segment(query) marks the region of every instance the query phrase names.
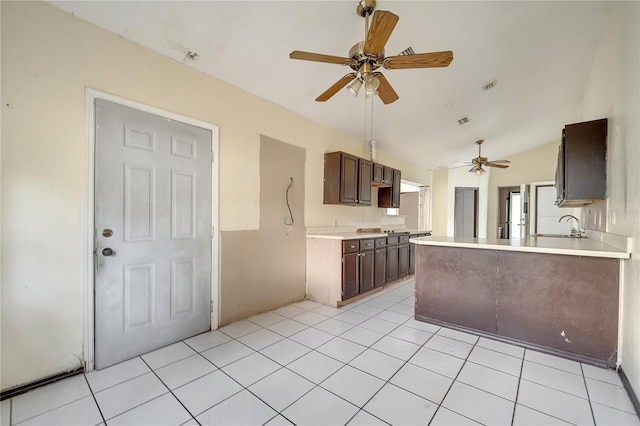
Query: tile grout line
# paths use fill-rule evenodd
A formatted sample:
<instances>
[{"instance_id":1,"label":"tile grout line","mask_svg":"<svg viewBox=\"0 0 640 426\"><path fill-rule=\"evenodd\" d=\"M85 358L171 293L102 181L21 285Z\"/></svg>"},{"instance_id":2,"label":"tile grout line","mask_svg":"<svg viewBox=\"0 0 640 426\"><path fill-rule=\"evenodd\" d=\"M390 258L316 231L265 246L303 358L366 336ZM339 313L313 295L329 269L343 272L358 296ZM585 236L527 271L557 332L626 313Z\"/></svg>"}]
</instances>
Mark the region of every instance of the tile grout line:
<instances>
[{"instance_id":1,"label":"tile grout line","mask_svg":"<svg viewBox=\"0 0 640 426\"><path fill-rule=\"evenodd\" d=\"M579 363L582 374L582 377L585 388L585 389L587 396L587 400L589 404L589 406L594 425L597 425L594 412L592 403L589 391L584 373L584 370L582 364L583 363Z\"/></svg>"},{"instance_id":2,"label":"tile grout line","mask_svg":"<svg viewBox=\"0 0 640 426\"><path fill-rule=\"evenodd\" d=\"M431 422L435 417L442 406L447 396L456 382L460 374L467 362L469 357L473 351L476 347L480 338L478 335L478 338L465 358L463 363L456 375L453 379L449 387L442 398L441 402L439 403L437 408L429 422L430 425ZM468 417L453 410L449 410L466 418ZM443 408L448 409L447 406ZM476 420L471 419L474 421ZM443 337L445 336L440 336Z\"/></svg>"},{"instance_id":3,"label":"tile grout line","mask_svg":"<svg viewBox=\"0 0 640 426\"><path fill-rule=\"evenodd\" d=\"M93 395L91 388L89 386L89 390L92 395L86 395L81 397L57 406L53 407L42 412L25 418L18 423L21 424L27 421L54 411L63 407L68 406L81 400ZM10 421L12 421L13 413L12 407L10 411L11 417ZM61 381L70 378L80 376L76 375L77 376L68 377L64 379L61 379ZM24 393L16 396L24 395L30 391ZM55 382L47 384L50 385L56 383ZM13 401L11 401L11 408L13 405ZM9 400L13 400L14 396ZM84 373L81 374L84 376ZM85 379L86 382L86 376Z\"/></svg>"},{"instance_id":4,"label":"tile grout line","mask_svg":"<svg viewBox=\"0 0 640 426\"><path fill-rule=\"evenodd\" d=\"M168 386L157 374L154 369L151 368L143 358L142 360L161 383L166 387L169 392L186 411L199 426L200 423L191 412L173 392ZM146 402L133 408L141 407L140 406L152 401L161 397L166 394L162 394ZM131 409L124 412L130 411L134 408ZM171 365L170 363L166 365ZM121 413L117 415L124 414ZM200 376L203 377L205 376ZM106 425L106 420L105 423Z\"/></svg>"},{"instance_id":5,"label":"tile grout line","mask_svg":"<svg viewBox=\"0 0 640 426\"><path fill-rule=\"evenodd\" d=\"M104 424L106 425L107 423L101 408L96 398L92 388L87 379L86 374L83 373L83 376L91 393L92 398L94 401L101 417Z\"/></svg>"},{"instance_id":6,"label":"tile grout line","mask_svg":"<svg viewBox=\"0 0 640 426\"><path fill-rule=\"evenodd\" d=\"M579 398L584 400L584 398L568 392L543 384L535 382L530 381L522 378L522 371L524 368L524 363L525 361L540 365L546 366L552 368L556 370L562 371L573 374L577 376L577 374L569 372L565 370L559 369L542 364L536 363L532 361L526 359L526 352L530 350L530 349L525 348L525 351L523 355L523 360L520 378L518 388L518 396L519 394L520 383L523 381L537 385L574 397ZM521 404L520 405L527 408L531 410L553 418L565 423L574 425L570 422L536 408L527 405ZM516 405L518 405L518 401L516 399ZM514 417L515 415L515 406L514 408ZM586 383L585 386L586 389Z\"/></svg>"},{"instance_id":7,"label":"tile grout line","mask_svg":"<svg viewBox=\"0 0 640 426\"><path fill-rule=\"evenodd\" d=\"M519 392L522 379L522 374L524 367L524 361L527 349L525 348L522 355L521 361L520 372L518 376L518 383L515 398L514 404L511 421L512 426L515 420L515 414L518 403Z\"/></svg>"}]
</instances>

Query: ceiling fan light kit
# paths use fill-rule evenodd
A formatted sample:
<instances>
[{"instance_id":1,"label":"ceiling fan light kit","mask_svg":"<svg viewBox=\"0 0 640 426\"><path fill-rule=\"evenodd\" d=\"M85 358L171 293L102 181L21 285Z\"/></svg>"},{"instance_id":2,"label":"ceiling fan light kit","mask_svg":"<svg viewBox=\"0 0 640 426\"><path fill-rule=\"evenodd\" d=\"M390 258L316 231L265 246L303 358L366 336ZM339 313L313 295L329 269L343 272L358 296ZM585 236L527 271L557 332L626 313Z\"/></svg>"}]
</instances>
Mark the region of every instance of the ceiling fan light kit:
<instances>
[{"instance_id":1,"label":"ceiling fan light kit","mask_svg":"<svg viewBox=\"0 0 640 426\"><path fill-rule=\"evenodd\" d=\"M361 79L357 78L347 85L347 88L351 94L355 97L357 97L363 83Z\"/></svg>"},{"instance_id":2,"label":"ceiling fan light kit","mask_svg":"<svg viewBox=\"0 0 640 426\"><path fill-rule=\"evenodd\" d=\"M365 40L354 45L349 52L349 57L342 57L299 51L294 51L289 54L291 59L303 60L336 64L349 67L356 73L351 73L344 76L318 97L316 101L323 102L329 99L344 87L354 96L358 96L361 87L364 83L367 97L378 95L384 104L395 102L399 97L388 81L381 73L375 71L381 67L391 70L399 69L445 67L449 65L453 59L453 53L449 51L436 52L417 54L407 54L408 49L396 56L385 57L384 48L399 19L397 15L387 11L375 10L376 0L361 0L356 9L358 15L365 18ZM369 18L372 14L372 21L369 26Z\"/></svg>"}]
</instances>

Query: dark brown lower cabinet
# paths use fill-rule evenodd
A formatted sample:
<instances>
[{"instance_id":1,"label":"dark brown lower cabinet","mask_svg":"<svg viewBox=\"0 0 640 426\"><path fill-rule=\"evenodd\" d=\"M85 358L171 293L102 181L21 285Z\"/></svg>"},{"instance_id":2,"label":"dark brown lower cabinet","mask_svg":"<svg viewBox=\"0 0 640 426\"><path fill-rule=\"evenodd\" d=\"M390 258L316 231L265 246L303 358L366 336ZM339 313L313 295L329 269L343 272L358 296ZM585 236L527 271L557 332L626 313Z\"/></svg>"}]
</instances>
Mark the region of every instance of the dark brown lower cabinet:
<instances>
[{"instance_id":1,"label":"dark brown lower cabinet","mask_svg":"<svg viewBox=\"0 0 640 426\"><path fill-rule=\"evenodd\" d=\"M410 244L409 253L409 274L415 274L415 261L416 245L414 244Z\"/></svg>"},{"instance_id":2,"label":"dark brown lower cabinet","mask_svg":"<svg viewBox=\"0 0 640 426\"><path fill-rule=\"evenodd\" d=\"M409 271L409 263L410 251L409 244L402 244L398 246L398 277L403 277L408 275Z\"/></svg>"},{"instance_id":3,"label":"dark brown lower cabinet","mask_svg":"<svg viewBox=\"0 0 640 426\"><path fill-rule=\"evenodd\" d=\"M358 283L359 279L359 253L347 253L343 254L342 263L342 291L343 301L359 294L359 287Z\"/></svg>"},{"instance_id":4,"label":"dark brown lower cabinet","mask_svg":"<svg viewBox=\"0 0 640 426\"><path fill-rule=\"evenodd\" d=\"M374 251L374 256L375 260L374 263L375 267L374 278L374 286L378 287L386 283L386 258L387 254L386 247L382 247L384 248L379 248Z\"/></svg>"},{"instance_id":5,"label":"dark brown lower cabinet","mask_svg":"<svg viewBox=\"0 0 640 426\"><path fill-rule=\"evenodd\" d=\"M374 283L375 269L375 258L373 249L359 253L359 259L360 293L364 293L371 290L375 287Z\"/></svg>"},{"instance_id":6,"label":"dark brown lower cabinet","mask_svg":"<svg viewBox=\"0 0 640 426\"><path fill-rule=\"evenodd\" d=\"M386 248L386 275L387 281L391 281L397 279L398 275L398 245L393 245Z\"/></svg>"},{"instance_id":7,"label":"dark brown lower cabinet","mask_svg":"<svg viewBox=\"0 0 640 426\"><path fill-rule=\"evenodd\" d=\"M416 244L410 242L409 255L409 275L415 274L416 266ZM417 233L410 234L410 238L417 238L431 235L430 232L421 232Z\"/></svg>"}]
</instances>

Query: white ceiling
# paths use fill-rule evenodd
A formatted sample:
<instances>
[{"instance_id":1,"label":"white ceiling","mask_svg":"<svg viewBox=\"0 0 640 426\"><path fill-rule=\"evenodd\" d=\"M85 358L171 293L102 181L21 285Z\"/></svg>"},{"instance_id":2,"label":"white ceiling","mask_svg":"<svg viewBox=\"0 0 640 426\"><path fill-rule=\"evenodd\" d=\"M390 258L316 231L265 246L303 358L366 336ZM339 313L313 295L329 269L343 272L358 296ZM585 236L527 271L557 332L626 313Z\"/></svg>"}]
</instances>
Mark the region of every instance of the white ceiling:
<instances>
[{"instance_id":1,"label":"white ceiling","mask_svg":"<svg viewBox=\"0 0 640 426\"><path fill-rule=\"evenodd\" d=\"M448 68L406 70L382 70L400 97L395 103L384 105L376 98L373 104L373 127L370 121L372 103L361 94L356 99L343 89L326 103L314 102L317 96L351 69L339 65L292 60L288 56L293 49L346 57L352 45L364 39L364 19L356 14L357 1L264 1L50 1L53 5L106 29L316 121L366 142L371 138L371 127L379 149L386 150L412 163L433 169L477 156L476 139L484 138L483 156L498 159L558 140L563 125L580 120L582 99L602 27L612 3L592 1L471 1L378 1L377 9L394 12L400 19L386 46L387 56L395 55L410 46L418 53L447 50L453 50L454 60ZM488 91L482 91L483 84L495 79L498 85ZM197 60L187 60L187 52L197 52ZM466 115L470 122L461 126L457 120Z\"/></svg>"}]
</instances>

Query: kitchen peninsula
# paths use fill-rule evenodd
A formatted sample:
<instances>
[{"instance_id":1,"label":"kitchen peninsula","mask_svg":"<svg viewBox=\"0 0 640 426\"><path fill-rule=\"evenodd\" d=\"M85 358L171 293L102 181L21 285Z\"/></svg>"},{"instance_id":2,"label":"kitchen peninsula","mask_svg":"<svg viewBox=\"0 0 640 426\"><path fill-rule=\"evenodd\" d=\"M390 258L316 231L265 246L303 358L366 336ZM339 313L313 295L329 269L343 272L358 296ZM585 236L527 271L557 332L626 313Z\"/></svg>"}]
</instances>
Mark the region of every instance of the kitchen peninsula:
<instances>
[{"instance_id":1,"label":"kitchen peninsula","mask_svg":"<svg viewBox=\"0 0 640 426\"><path fill-rule=\"evenodd\" d=\"M431 236L411 239L416 245L416 319L482 333L528 346L569 358L610 367L615 365L617 356L620 261L630 257L626 244L627 238L598 233L591 238L545 237L533 237L521 240L475 239ZM602 239L616 246L604 244Z\"/></svg>"}]
</instances>

